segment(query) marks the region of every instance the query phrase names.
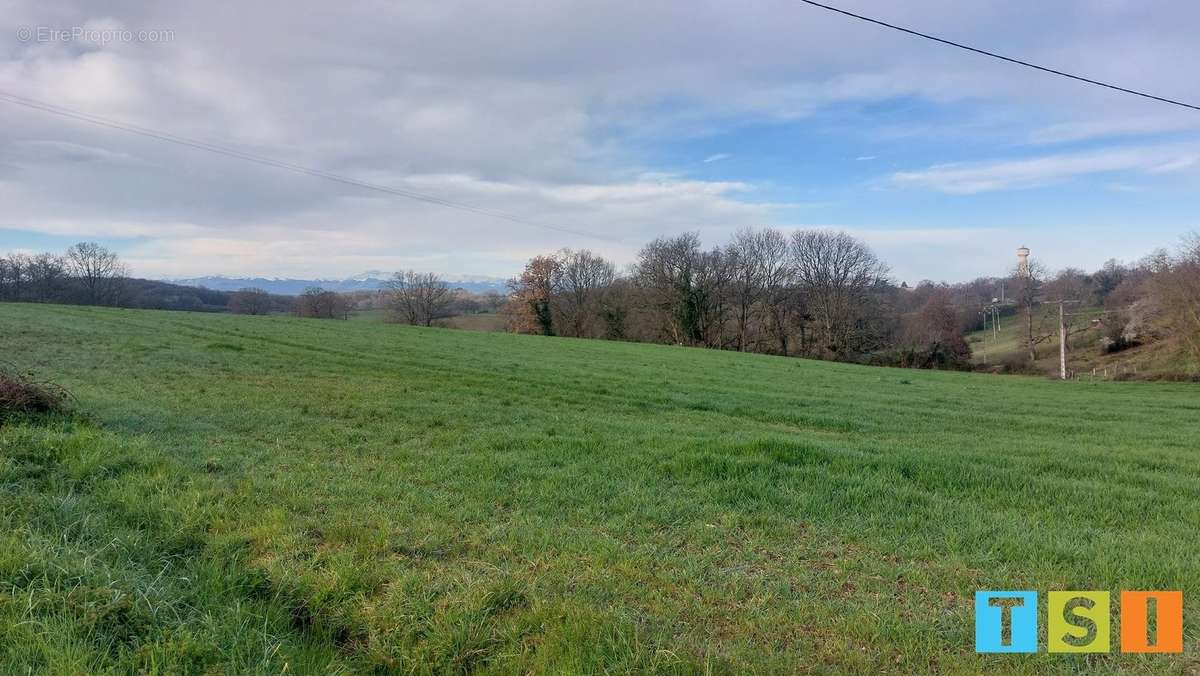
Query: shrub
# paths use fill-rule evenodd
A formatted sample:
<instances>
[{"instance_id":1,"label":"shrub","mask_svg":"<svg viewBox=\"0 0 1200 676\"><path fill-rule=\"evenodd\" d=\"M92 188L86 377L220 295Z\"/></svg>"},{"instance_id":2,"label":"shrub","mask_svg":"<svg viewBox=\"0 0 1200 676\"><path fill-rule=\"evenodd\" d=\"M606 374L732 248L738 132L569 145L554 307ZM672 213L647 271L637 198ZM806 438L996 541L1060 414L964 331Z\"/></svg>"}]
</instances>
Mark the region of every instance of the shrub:
<instances>
[{"instance_id":1,"label":"shrub","mask_svg":"<svg viewBox=\"0 0 1200 676\"><path fill-rule=\"evenodd\" d=\"M70 395L66 389L54 384L36 380L29 374L21 372L14 367L0 363L0 424L16 415L59 412L64 410Z\"/></svg>"},{"instance_id":2,"label":"shrub","mask_svg":"<svg viewBox=\"0 0 1200 676\"><path fill-rule=\"evenodd\" d=\"M1027 355L1019 353L1010 353L1002 356L993 362L1003 373L1035 375L1040 372L1039 368L1034 363L1030 362Z\"/></svg>"},{"instance_id":3,"label":"shrub","mask_svg":"<svg viewBox=\"0 0 1200 676\"><path fill-rule=\"evenodd\" d=\"M905 368L948 370L971 370L970 349L966 342L960 337L956 340L944 342L936 341L923 344L906 344L896 348L876 353L861 362L877 366L891 366Z\"/></svg>"}]
</instances>

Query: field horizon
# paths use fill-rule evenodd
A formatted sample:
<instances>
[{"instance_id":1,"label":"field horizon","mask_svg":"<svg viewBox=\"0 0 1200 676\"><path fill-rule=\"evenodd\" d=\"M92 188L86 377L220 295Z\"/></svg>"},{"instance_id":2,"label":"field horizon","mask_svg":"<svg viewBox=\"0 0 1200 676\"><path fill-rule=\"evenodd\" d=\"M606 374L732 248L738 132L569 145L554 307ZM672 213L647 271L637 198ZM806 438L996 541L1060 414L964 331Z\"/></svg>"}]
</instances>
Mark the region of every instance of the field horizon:
<instances>
[{"instance_id":1,"label":"field horizon","mask_svg":"<svg viewBox=\"0 0 1200 676\"><path fill-rule=\"evenodd\" d=\"M0 662L22 672L356 672L963 673L1190 673L1199 670L1195 594L1200 573L1193 526L1200 518L1200 400L1192 383L1059 382L1037 377L875 367L695 348L354 322L0 303L0 357L73 391L72 414L0 423ZM1045 653L1045 626L1037 655L976 655L973 648L973 593L983 589L1183 590L1185 603L1185 654L1068 656Z\"/></svg>"}]
</instances>

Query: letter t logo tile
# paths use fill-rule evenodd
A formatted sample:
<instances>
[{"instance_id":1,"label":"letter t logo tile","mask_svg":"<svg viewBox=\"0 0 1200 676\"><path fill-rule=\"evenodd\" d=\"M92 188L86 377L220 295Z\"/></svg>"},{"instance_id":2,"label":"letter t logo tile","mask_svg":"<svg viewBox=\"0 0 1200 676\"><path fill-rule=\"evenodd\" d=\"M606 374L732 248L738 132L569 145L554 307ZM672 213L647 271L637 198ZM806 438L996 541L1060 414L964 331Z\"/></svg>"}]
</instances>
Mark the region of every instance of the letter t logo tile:
<instances>
[{"instance_id":1,"label":"letter t logo tile","mask_svg":"<svg viewBox=\"0 0 1200 676\"><path fill-rule=\"evenodd\" d=\"M1037 653L1037 591L977 591L975 597L975 648L977 653Z\"/></svg>"}]
</instances>

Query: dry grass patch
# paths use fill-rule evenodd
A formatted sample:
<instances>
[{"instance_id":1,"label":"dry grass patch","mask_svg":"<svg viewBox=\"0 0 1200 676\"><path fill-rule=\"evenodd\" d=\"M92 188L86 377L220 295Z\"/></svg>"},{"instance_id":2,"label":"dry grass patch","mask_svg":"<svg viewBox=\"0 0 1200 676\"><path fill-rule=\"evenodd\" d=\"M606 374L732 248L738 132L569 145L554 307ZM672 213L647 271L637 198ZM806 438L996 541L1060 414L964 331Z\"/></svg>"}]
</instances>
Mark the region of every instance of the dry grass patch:
<instances>
[{"instance_id":1,"label":"dry grass patch","mask_svg":"<svg viewBox=\"0 0 1200 676\"><path fill-rule=\"evenodd\" d=\"M33 375L19 370L11 364L0 363L0 424L17 415L44 414L64 411L71 397L70 393L64 388L53 383L38 380Z\"/></svg>"}]
</instances>

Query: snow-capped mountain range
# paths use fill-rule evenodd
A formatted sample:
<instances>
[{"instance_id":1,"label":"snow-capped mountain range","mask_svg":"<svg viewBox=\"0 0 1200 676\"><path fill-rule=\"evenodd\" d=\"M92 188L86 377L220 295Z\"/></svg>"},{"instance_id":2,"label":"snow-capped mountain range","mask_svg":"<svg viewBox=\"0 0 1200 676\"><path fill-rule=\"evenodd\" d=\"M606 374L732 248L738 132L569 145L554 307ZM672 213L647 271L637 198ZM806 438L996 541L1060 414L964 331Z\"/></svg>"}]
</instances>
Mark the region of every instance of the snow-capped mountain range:
<instances>
[{"instance_id":1,"label":"snow-capped mountain range","mask_svg":"<svg viewBox=\"0 0 1200 676\"><path fill-rule=\"evenodd\" d=\"M372 270L343 279L309 279L212 276L161 280L181 285L201 287L219 291L234 291L244 288L260 288L272 294L285 295L299 295L307 288L315 286L334 291L341 292L382 289L392 274L382 271ZM459 275L443 277L449 286L477 293L483 293L489 291L506 292L505 279L479 275Z\"/></svg>"}]
</instances>

